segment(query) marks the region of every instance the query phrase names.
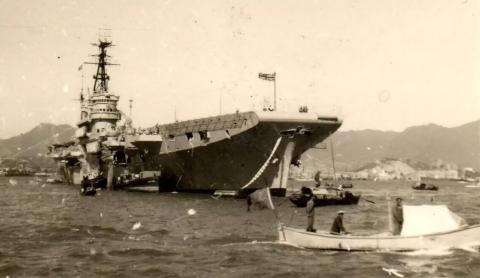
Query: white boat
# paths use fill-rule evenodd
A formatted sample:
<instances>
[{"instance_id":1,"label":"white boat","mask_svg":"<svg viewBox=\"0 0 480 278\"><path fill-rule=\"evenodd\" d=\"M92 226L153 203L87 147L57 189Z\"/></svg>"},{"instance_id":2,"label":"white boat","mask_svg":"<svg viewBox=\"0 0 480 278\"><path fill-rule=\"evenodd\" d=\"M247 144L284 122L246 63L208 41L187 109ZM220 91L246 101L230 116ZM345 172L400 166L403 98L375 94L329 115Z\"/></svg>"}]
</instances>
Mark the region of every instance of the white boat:
<instances>
[{"instance_id":1,"label":"white boat","mask_svg":"<svg viewBox=\"0 0 480 278\"><path fill-rule=\"evenodd\" d=\"M362 235L336 235L325 232L306 232L306 230L289 227L282 224L279 225L279 240L298 247L329 250L362 251L407 251L425 249L472 248L476 246L480 246L480 225L469 226L464 223L463 219L450 212L446 206L404 206L404 224L401 235L394 236L387 232L382 234ZM438 221L438 218L443 218L445 221Z\"/></svg>"},{"instance_id":2,"label":"white boat","mask_svg":"<svg viewBox=\"0 0 480 278\"><path fill-rule=\"evenodd\" d=\"M464 186L467 188L480 188L480 182L476 183L478 184L470 184Z\"/></svg>"}]
</instances>

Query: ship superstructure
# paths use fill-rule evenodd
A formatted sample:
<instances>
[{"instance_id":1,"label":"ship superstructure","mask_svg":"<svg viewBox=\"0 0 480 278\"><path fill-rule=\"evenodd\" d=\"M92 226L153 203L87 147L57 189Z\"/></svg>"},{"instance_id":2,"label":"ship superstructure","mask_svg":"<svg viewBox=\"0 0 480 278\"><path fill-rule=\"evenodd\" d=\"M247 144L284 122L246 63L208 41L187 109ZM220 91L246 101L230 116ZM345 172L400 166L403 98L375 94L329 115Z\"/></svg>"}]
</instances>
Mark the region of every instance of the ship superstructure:
<instances>
[{"instance_id":1,"label":"ship superstructure","mask_svg":"<svg viewBox=\"0 0 480 278\"><path fill-rule=\"evenodd\" d=\"M121 114L117 107L119 97L109 91L108 84L110 78L106 71L106 65L113 65L107 61L108 56L105 50L113 44L109 41L100 39L98 44L93 44L99 48L99 54L93 56L98 57L98 62L88 62L84 63L97 65L97 69L96 73L93 77L94 81L93 92L85 98L81 92L81 117L76 134L79 146L83 154L84 159L82 167L83 171L83 175L87 174L91 178L103 175L105 167L109 168L113 161L112 156L116 148L109 148L109 142L115 142L119 150L125 147L124 141L119 140L119 136L123 131L117 129L117 123L121 118Z\"/></svg>"},{"instance_id":2,"label":"ship superstructure","mask_svg":"<svg viewBox=\"0 0 480 278\"><path fill-rule=\"evenodd\" d=\"M94 179L101 179L105 180L105 186L110 187L120 175L132 172L137 172L145 168L144 154L129 142L132 136L131 120L116 107L120 98L109 90L109 84L110 78L106 70L106 66L117 65L108 61L110 57L107 53L107 49L112 46L112 42L101 38L94 46L98 47L98 54L92 56L99 58L96 62L86 62L82 64L96 65L96 73L93 77L94 81L92 92L84 93L83 86L80 95L80 121L78 122L74 140L70 142L51 146L50 156L58 161L66 181L70 183L79 184L83 178Z\"/></svg>"}]
</instances>

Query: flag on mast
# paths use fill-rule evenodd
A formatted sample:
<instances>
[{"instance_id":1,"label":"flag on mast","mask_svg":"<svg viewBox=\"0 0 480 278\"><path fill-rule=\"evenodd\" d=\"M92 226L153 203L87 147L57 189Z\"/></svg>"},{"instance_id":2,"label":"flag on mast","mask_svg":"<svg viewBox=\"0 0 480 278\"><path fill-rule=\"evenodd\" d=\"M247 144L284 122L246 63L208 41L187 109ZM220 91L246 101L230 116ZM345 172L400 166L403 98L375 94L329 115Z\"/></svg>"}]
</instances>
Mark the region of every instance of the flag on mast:
<instances>
[{"instance_id":1,"label":"flag on mast","mask_svg":"<svg viewBox=\"0 0 480 278\"><path fill-rule=\"evenodd\" d=\"M78 67L78 71L81 71L83 68L83 63Z\"/></svg>"},{"instance_id":2,"label":"flag on mast","mask_svg":"<svg viewBox=\"0 0 480 278\"><path fill-rule=\"evenodd\" d=\"M276 77L276 73L275 72L273 73L259 73L258 77L261 79L269 81L275 81Z\"/></svg>"}]
</instances>

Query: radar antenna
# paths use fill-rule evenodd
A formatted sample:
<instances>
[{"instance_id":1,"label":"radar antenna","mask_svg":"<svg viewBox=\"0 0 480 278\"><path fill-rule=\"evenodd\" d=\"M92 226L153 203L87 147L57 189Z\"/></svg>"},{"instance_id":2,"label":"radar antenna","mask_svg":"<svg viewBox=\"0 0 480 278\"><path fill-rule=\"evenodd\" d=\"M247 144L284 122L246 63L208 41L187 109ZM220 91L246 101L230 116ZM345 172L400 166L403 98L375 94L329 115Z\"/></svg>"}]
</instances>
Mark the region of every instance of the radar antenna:
<instances>
[{"instance_id":1,"label":"radar antenna","mask_svg":"<svg viewBox=\"0 0 480 278\"><path fill-rule=\"evenodd\" d=\"M97 46L99 49L99 54L92 55L90 56L98 57L98 62L85 62L85 64L93 64L98 65L96 73L93 77L95 81L94 83L93 94L103 94L108 93L108 82L110 78L106 71L106 66L114 65L118 65L120 64L109 63L108 60L111 56L107 55L106 48L113 46L112 42L105 38L99 40L99 42L91 45Z\"/></svg>"}]
</instances>

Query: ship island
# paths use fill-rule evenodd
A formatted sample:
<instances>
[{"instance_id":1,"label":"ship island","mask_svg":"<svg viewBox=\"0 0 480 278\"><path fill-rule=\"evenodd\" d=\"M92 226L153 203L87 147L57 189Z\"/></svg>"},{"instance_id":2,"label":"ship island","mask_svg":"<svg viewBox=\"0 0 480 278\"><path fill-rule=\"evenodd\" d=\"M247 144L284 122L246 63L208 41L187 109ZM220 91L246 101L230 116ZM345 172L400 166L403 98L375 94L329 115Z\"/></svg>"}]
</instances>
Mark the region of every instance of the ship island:
<instances>
[{"instance_id":1,"label":"ship island","mask_svg":"<svg viewBox=\"0 0 480 278\"><path fill-rule=\"evenodd\" d=\"M95 181L100 186L111 189L119 188L131 181L135 176L137 180L147 179L154 180L160 191L213 193L216 191L249 192L262 188L269 187L272 195L285 196L287 190L290 165L299 165L302 154L321 143L341 126L342 121L338 116L321 114L310 112L306 106L300 106L299 111L283 112L273 109L239 112L215 116L155 125L147 128L134 128L130 117L117 108L120 97L109 90L110 77L107 72L107 67L115 64L111 63L107 51L112 45L112 41L100 38L94 45L98 48L97 61L84 63L96 66L92 90L84 91L83 84L80 94L80 117L74 137L69 141L49 146L48 154L57 164L64 181L70 184L80 184L85 180Z\"/></svg>"}]
</instances>

